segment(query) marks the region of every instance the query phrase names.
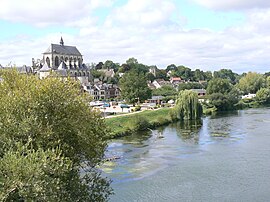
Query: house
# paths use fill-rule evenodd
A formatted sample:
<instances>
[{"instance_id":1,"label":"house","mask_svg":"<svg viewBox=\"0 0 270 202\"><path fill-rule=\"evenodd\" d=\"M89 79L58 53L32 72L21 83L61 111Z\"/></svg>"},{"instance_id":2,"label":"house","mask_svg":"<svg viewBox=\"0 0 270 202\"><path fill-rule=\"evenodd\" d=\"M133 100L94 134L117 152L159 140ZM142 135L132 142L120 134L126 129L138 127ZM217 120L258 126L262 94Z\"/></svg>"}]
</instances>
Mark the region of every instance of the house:
<instances>
[{"instance_id":1,"label":"house","mask_svg":"<svg viewBox=\"0 0 270 202\"><path fill-rule=\"evenodd\" d=\"M107 77L108 78L116 76L115 75L115 73L113 69L98 69L98 71L104 72L106 78Z\"/></svg>"},{"instance_id":2,"label":"house","mask_svg":"<svg viewBox=\"0 0 270 202\"><path fill-rule=\"evenodd\" d=\"M157 79L153 81L152 84L156 89L160 88L165 85L170 85L172 84L168 81L163 80L165 79Z\"/></svg>"},{"instance_id":3,"label":"house","mask_svg":"<svg viewBox=\"0 0 270 202\"><path fill-rule=\"evenodd\" d=\"M199 97L200 96L205 96L206 94L206 90L204 89L189 89L192 91L197 93Z\"/></svg>"},{"instance_id":4,"label":"house","mask_svg":"<svg viewBox=\"0 0 270 202\"><path fill-rule=\"evenodd\" d=\"M107 99L116 98L120 96L120 90L118 86L117 85L109 84L96 84L92 85L84 86L84 90L90 94L94 99L95 100L103 100Z\"/></svg>"},{"instance_id":5,"label":"house","mask_svg":"<svg viewBox=\"0 0 270 202\"><path fill-rule=\"evenodd\" d=\"M154 106L158 105L159 103L159 106L164 98L164 96L152 96L152 98L147 100L147 103L149 103L149 105Z\"/></svg>"},{"instance_id":6,"label":"house","mask_svg":"<svg viewBox=\"0 0 270 202\"><path fill-rule=\"evenodd\" d=\"M177 84L182 83L185 81L183 80L179 77L172 77L171 76L170 81L173 85L179 85Z\"/></svg>"},{"instance_id":7,"label":"house","mask_svg":"<svg viewBox=\"0 0 270 202\"><path fill-rule=\"evenodd\" d=\"M251 94L249 93L248 95L244 95L243 94L242 99L251 99L257 96L255 95L257 94Z\"/></svg>"}]
</instances>

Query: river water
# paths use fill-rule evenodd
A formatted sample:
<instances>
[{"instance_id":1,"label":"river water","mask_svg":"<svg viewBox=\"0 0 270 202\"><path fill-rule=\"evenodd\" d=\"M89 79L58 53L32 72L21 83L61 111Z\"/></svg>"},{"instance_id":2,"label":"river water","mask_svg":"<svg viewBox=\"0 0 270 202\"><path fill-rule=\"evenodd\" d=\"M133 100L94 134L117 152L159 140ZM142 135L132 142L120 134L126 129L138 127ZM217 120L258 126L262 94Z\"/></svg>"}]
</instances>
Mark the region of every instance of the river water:
<instances>
[{"instance_id":1,"label":"river water","mask_svg":"<svg viewBox=\"0 0 270 202\"><path fill-rule=\"evenodd\" d=\"M228 114L221 114L214 116L204 117L201 121L197 122L175 123L157 130L137 134L110 142L106 155L109 157L114 156L120 157L120 159L105 163L102 169L107 176L113 180L112 185L115 193L110 200L114 202L129 201L221 201L270 201L270 109L255 109L243 110Z\"/></svg>"}]
</instances>

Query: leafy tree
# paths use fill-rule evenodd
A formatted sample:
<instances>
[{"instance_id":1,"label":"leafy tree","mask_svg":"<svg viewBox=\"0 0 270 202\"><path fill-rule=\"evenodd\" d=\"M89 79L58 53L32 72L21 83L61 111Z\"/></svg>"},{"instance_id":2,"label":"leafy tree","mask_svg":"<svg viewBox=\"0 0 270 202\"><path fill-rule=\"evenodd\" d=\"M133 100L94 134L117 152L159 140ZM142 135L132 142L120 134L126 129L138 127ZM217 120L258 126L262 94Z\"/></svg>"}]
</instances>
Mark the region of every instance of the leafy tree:
<instances>
[{"instance_id":1,"label":"leafy tree","mask_svg":"<svg viewBox=\"0 0 270 202\"><path fill-rule=\"evenodd\" d=\"M174 113L175 113L178 119L191 120L200 119L200 118L202 115L202 107L198 100L198 94L189 90L183 90L185 91L180 91L178 98L176 102L176 105L174 109Z\"/></svg>"},{"instance_id":2,"label":"leafy tree","mask_svg":"<svg viewBox=\"0 0 270 202\"><path fill-rule=\"evenodd\" d=\"M36 150L32 148L30 144L23 145L22 143L17 143L15 146L5 149L0 162L0 175L2 176L0 180L0 200L3 201L70 201L71 197L67 194L65 194L66 190L65 182L61 179L67 178L72 168L72 161L66 158L61 155L61 150L56 148L55 150L49 149L45 151L40 148Z\"/></svg>"},{"instance_id":3,"label":"leafy tree","mask_svg":"<svg viewBox=\"0 0 270 202\"><path fill-rule=\"evenodd\" d=\"M107 133L105 125L99 114L93 110L89 105L90 97L81 91L80 84L71 79L61 80L58 78L52 77L41 80L34 76L21 75L15 71L0 71L0 77L3 79L0 84L0 148L4 148L4 145L9 145L10 149L16 147L16 143L27 144L31 140L31 150L25 154L31 159L31 155L34 151L37 152L37 158L42 159L41 155L45 152L44 155L52 156L50 152L60 148L62 157L72 161L70 171L64 178L60 177L65 196L62 196L71 199L62 201L102 201L106 200L111 192L108 180L101 177L100 173L95 167L102 161L106 147L106 143ZM23 159L15 153L18 150L10 151L10 156L5 156L5 151L0 151L0 158L6 163L8 157L15 158L14 162L27 162L27 159ZM1 195L5 195L5 187L1 183L8 181L8 175L0 177L0 191ZM29 179L29 187L44 186L50 182L44 182L44 184L35 184L35 181ZM6 172L7 164L2 164L1 172ZM58 177L57 170L52 170L51 176ZM39 169L42 164L32 164ZM24 167L26 173L29 167ZM43 174L36 178L42 178ZM67 173L64 169L62 173ZM46 190L48 188L44 187L42 189ZM33 192L32 195L39 194ZM83 176L79 173L84 172ZM20 182L14 182L15 185ZM57 192L58 190L51 190ZM45 179L50 180L50 178Z\"/></svg>"},{"instance_id":4,"label":"leafy tree","mask_svg":"<svg viewBox=\"0 0 270 202\"><path fill-rule=\"evenodd\" d=\"M169 80L169 77L168 79L166 70L161 70L157 69L156 74L156 78L159 79Z\"/></svg>"},{"instance_id":5,"label":"leafy tree","mask_svg":"<svg viewBox=\"0 0 270 202\"><path fill-rule=\"evenodd\" d=\"M262 88L258 91L257 91L256 95L256 99L259 103L264 104L269 104L270 102L270 89L268 88Z\"/></svg>"},{"instance_id":6,"label":"leafy tree","mask_svg":"<svg viewBox=\"0 0 270 202\"><path fill-rule=\"evenodd\" d=\"M205 79L205 80L209 81L213 78L212 73L211 71L206 71L205 73L204 71Z\"/></svg>"},{"instance_id":7,"label":"leafy tree","mask_svg":"<svg viewBox=\"0 0 270 202\"><path fill-rule=\"evenodd\" d=\"M175 88L169 85L165 85L160 88L156 89L155 88L152 92L153 95L158 96L173 96L177 94L177 92Z\"/></svg>"},{"instance_id":8,"label":"leafy tree","mask_svg":"<svg viewBox=\"0 0 270 202\"><path fill-rule=\"evenodd\" d=\"M95 67L95 69L102 69L103 65L104 66L103 62L99 62Z\"/></svg>"},{"instance_id":9,"label":"leafy tree","mask_svg":"<svg viewBox=\"0 0 270 202\"><path fill-rule=\"evenodd\" d=\"M214 78L218 78L227 79L231 82L229 83L235 84L237 82L238 74L237 74L233 72L231 71L233 70L227 69L222 69L218 71L214 71Z\"/></svg>"},{"instance_id":10,"label":"leafy tree","mask_svg":"<svg viewBox=\"0 0 270 202\"><path fill-rule=\"evenodd\" d=\"M215 78L211 80L210 80L207 87L207 94L219 93L223 94L228 93L232 90L232 86L228 80L227 79Z\"/></svg>"},{"instance_id":11,"label":"leafy tree","mask_svg":"<svg viewBox=\"0 0 270 202\"><path fill-rule=\"evenodd\" d=\"M168 65L166 69L166 72L171 71L176 69L178 67L174 64L170 64L172 65Z\"/></svg>"},{"instance_id":12,"label":"leafy tree","mask_svg":"<svg viewBox=\"0 0 270 202\"><path fill-rule=\"evenodd\" d=\"M204 72L198 69L197 68L194 72L193 80L196 81L205 80L205 76Z\"/></svg>"},{"instance_id":13,"label":"leafy tree","mask_svg":"<svg viewBox=\"0 0 270 202\"><path fill-rule=\"evenodd\" d=\"M146 75L147 80L153 82L155 80L155 76L151 73L149 71Z\"/></svg>"},{"instance_id":14,"label":"leafy tree","mask_svg":"<svg viewBox=\"0 0 270 202\"><path fill-rule=\"evenodd\" d=\"M205 87L201 84L197 82L189 82L187 83L181 83L178 85L178 89L179 91L184 90L197 89L201 89Z\"/></svg>"},{"instance_id":15,"label":"leafy tree","mask_svg":"<svg viewBox=\"0 0 270 202\"><path fill-rule=\"evenodd\" d=\"M270 88L270 76L266 77L266 87L269 88Z\"/></svg>"},{"instance_id":16,"label":"leafy tree","mask_svg":"<svg viewBox=\"0 0 270 202\"><path fill-rule=\"evenodd\" d=\"M102 71L97 71L99 70L92 69L91 72L91 76L92 74L93 78L98 78L102 80L105 78L105 73Z\"/></svg>"},{"instance_id":17,"label":"leafy tree","mask_svg":"<svg viewBox=\"0 0 270 202\"><path fill-rule=\"evenodd\" d=\"M263 76L263 75L260 74L255 72L248 72L245 76L240 79L238 85L236 86L246 94L249 93L255 93L261 88L265 86L265 80Z\"/></svg>"},{"instance_id":18,"label":"leafy tree","mask_svg":"<svg viewBox=\"0 0 270 202\"><path fill-rule=\"evenodd\" d=\"M137 59L133 57L131 58L129 58L126 62L127 65L135 64L139 64Z\"/></svg>"},{"instance_id":19,"label":"leafy tree","mask_svg":"<svg viewBox=\"0 0 270 202\"><path fill-rule=\"evenodd\" d=\"M125 73L121 79L120 80L120 84L121 94L122 98L126 100L128 102L134 104L139 100L139 101L143 101L151 97L151 90L148 88L146 76L141 72L135 71L137 70L132 70L132 71Z\"/></svg>"},{"instance_id":20,"label":"leafy tree","mask_svg":"<svg viewBox=\"0 0 270 202\"><path fill-rule=\"evenodd\" d=\"M237 90L235 89L230 92L226 94L219 93L215 93L211 94L209 98L210 104L211 104L216 107L217 111L226 111L235 109L235 106L239 100L239 96Z\"/></svg>"}]
</instances>

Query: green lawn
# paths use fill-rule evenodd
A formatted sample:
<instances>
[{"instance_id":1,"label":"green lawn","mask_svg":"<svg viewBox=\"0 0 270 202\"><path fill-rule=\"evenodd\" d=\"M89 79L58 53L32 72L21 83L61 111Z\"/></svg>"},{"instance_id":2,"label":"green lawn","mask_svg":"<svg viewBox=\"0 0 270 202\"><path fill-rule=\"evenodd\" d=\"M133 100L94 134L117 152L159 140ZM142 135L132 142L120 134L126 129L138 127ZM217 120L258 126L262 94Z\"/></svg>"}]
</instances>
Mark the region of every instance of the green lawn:
<instances>
[{"instance_id":1,"label":"green lawn","mask_svg":"<svg viewBox=\"0 0 270 202\"><path fill-rule=\"evenodd\" d=\"M133 114L125 116L120 116L106 119L105 122L111 132L110 133L110 137L112 138L121 136L126 135L131 133L135 130L134 128L138 129L139 128L135 125L142 124L143 121L143 125L152 128L172 122L172 120L170 114L171 108L161 108L163 109L155 110L149 110L141 112L142 113Z\"/></svg>"}]
</instances>

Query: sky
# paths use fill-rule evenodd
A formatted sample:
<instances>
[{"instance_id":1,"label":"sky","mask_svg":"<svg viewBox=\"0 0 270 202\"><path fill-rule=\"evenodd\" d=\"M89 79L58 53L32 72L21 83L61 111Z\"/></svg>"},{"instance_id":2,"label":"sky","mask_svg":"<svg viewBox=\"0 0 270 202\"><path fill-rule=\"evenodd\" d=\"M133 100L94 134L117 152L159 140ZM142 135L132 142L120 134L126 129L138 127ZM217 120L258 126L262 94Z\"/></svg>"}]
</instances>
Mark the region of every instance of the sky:
<instances>
[{"instance_id":1,"label":"sky","mask_svg":"<svg viewBox=\"0 0 270 202\"><path fill-rule=\"evenodd\" d=\"M156 65L162 69L171 64L184 65L192 69L198 68L212 71L227 68L239 73L250 71L265 72L270 70L270 0L151 0L26 0L1 0L0 19L0 65L5 66L10 64L18 66L26 64L31 65L32 58L41 59L43 53L51 43L58 44L62 35L65 45L76 46L82 54L85 63L96 63L108 60L122 64L130 57L134 57L141 63L148 65Z\"/></svg>"}]
</instances>

